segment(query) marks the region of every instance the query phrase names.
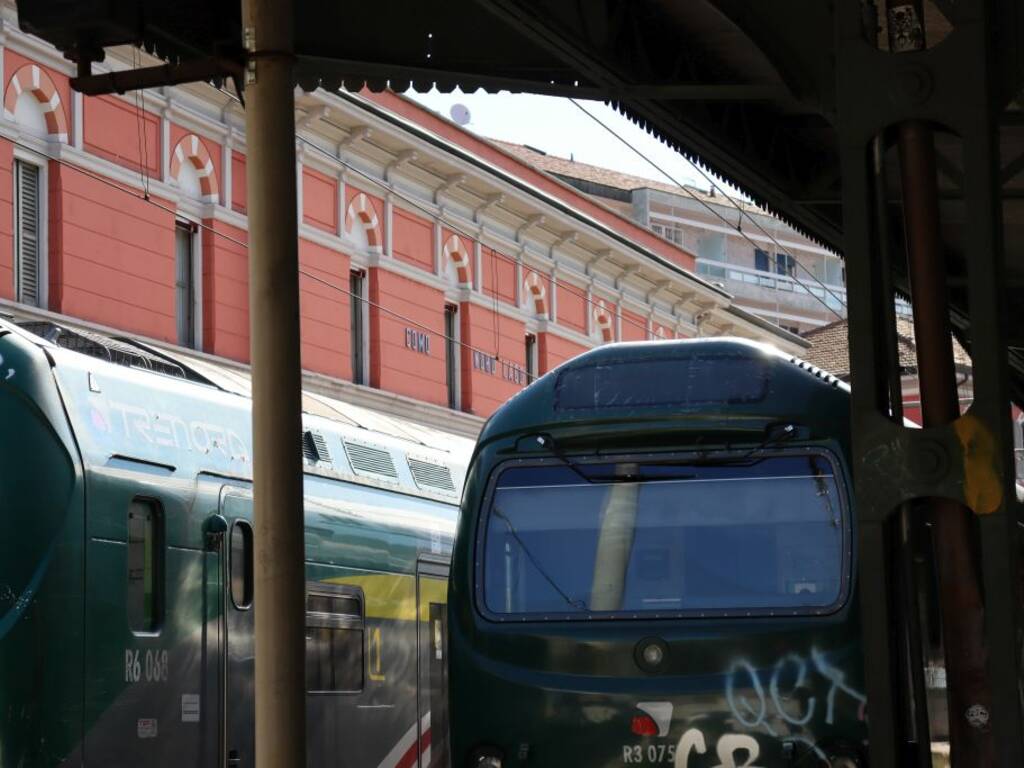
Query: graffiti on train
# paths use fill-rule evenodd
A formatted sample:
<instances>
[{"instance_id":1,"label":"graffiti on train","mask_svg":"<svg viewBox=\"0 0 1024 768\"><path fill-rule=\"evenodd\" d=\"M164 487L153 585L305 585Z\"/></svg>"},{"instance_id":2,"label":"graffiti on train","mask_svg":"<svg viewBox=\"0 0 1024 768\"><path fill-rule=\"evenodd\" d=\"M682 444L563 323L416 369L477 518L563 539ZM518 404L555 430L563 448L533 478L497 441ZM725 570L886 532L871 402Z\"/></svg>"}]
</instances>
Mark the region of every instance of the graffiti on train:
<instances>
[{"instance_id":1,"label":"graffiti on train","mask_svg":"<svg viewBox=\"0 0 1024 768\"><path fill-rule=\"evenodd\" d=\"M725 678L725 695L732 715L738 724L750 729L762 728L772 735L777 735L782 723L788 731L807 725L819 717L829 726L835 723L841 706L853 706L858 720L865 720L867 696L849 683L845 671L831 662L826 654L813 647L807 656L791 652L779 658L772 666L758 670L748 659L738 659L730 665Z\"/></svg>"}]
</instances>

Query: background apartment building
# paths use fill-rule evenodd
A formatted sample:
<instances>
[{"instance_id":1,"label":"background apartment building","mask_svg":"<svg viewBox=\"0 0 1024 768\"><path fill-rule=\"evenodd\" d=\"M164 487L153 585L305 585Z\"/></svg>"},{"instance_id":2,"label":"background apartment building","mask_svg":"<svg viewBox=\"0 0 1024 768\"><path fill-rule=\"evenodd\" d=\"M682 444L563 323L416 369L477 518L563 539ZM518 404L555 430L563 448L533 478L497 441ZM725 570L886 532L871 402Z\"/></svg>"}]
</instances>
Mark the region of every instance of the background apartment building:
<instances>
[{"instance_id":1,"label":"background apartment building","mask_svg":"<svg viewBox=\"0 0 1024 768\"><path fill-rule=\"evenodd\" d=\"M694 255L698 275L728 290L736 304L792 333L802 333L845 317L845 271L842 259L756 206L712 192L655 181L547 154L537 148L501 142L501 146L524 161L546 171ZM909 306L900 301L897 311L909 315Z\"/></svg>"}]
</instances>

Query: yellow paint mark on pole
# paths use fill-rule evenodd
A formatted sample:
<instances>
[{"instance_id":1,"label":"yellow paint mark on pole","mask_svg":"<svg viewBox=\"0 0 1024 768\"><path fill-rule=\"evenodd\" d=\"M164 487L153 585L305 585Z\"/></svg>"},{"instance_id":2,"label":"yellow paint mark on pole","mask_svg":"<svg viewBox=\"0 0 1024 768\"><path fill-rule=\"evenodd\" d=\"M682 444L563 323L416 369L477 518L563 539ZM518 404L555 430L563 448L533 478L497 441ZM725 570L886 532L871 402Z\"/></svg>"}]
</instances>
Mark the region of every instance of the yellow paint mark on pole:
<instances>
[{"instance_id":1,"label":"yellow paint mark on pole","mask_svg":"<svg viewBox=\"0 0 1024 768\"><path fill-rule=\"evenodd\" d=\"M983 515L991 514L1000 508L1003 498L1000 465L995 438L980 420L968 412L956 420L953 424L963 450L964 474L964 494L967 505L977 514Z\"/></svg>"}]
</instances>

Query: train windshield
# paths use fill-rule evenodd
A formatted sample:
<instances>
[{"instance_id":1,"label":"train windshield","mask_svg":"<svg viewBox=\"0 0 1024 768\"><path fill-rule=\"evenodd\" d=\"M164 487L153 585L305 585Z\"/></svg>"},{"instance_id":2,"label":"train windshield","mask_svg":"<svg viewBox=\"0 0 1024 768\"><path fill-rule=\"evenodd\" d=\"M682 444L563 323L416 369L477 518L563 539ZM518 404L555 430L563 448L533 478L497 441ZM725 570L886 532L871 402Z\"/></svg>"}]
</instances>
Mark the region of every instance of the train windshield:
<instances>
[{"instance_id":1,"label":"train windshield","mask_svg":"<svg viewBox=\"0 0 1024 768\"><path fill-rule=\"evenodd\" d=\"M843 595L847 533L842 500L831 462L822 455L787 455L733 463L709 464L619 462L610 464L556 462L508 468L498 478L486 520L481 590L485 611L496 618L513 615L555 619L664 615L738 615L774 613L823 613L837 606Z\"/></svg>"}]
</instances>

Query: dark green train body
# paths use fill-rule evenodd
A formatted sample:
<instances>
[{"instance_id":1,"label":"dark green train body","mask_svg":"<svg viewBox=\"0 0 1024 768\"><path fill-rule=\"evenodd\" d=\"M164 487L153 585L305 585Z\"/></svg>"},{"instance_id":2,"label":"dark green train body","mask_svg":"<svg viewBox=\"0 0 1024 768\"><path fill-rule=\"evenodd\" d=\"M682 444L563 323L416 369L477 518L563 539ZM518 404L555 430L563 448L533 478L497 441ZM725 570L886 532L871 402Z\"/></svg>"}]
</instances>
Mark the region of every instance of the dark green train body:
<instances>
[{"instance_id":1,"label":"dark green train body","mask_svg":"<svg viewBox=\"0 0 1024 768\"><path fill-rule=\"evenodd\" d=\"M0 767L9 768L56 766L252 766L253 567L249 400L190 370L186 378L140 370L78 354L0 321L0 420L5 430L0 455ZM447 764L445 670L446 577L463 471L458 440L442 451L427 444L445 440L436 432L308 394L303 421L306 474L307 610L306 614L309 764L396 768ZM162 365L161 357L135 348L140 360ZM223 370L221 381L242 381L238 372ZM218 366L195 358L211 376ZM184 371L171 356L165 366Z\"/></svg>"},{"instance_id":2,"label":"dark green train body","mask_svg":"<svg viewBox=\"0 0 1024 768\"><path fill-rule=\"evenodd\" d=\"M866 713L854 572L855 531L850 504L848 390L831 377L764 346L729 339L611 345L585 353L538 380L499 410L485 427L470 466L452 563L449 616L452 752L454 768L657 765L680 768L866 765Z\"/></svg>"}]
</instances>

